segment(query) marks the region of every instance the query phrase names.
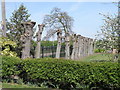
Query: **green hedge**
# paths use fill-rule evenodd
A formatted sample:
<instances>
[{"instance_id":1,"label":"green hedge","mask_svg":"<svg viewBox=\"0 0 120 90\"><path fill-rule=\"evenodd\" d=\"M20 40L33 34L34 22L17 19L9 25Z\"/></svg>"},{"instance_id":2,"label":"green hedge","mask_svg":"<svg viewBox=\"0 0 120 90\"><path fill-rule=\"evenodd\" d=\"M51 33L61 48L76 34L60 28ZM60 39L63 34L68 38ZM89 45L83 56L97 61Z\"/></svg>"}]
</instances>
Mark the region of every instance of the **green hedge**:
<instances>
[{"instance_id":1,"label":"green hedge","mask_svg":"<svg viewBox=\"0 0 120 90\"><path fill-rule=\"evenodd\" d=\"M2 60L2 74L1 74L3 78L8 78L12 75L18 75L19 73L19 71L17 67L19 66L17 65L20 65L21 60L19 58L15 57L9 57L3 56L1 57L0 57Z\"/></svg>"},{"instance_id":2,"label":"green hedge","mask_svg":"<svg viewBox=\"0 0 120 90\"><path fill-rule=\"evenodd\" d=\"M101 53L105 52L105 49L95 49L94 52L97 53Z\"/></svg>"},{"instance_id":3,"label":"green hedge","mask_svg":"<svg viewBox=\"0 0 120 90\"><path fill-rule=\"evenodd\" d=\"M118 63L108 62L82 62L69 60L55 59L50 58L40 59L31 59L21 60L16 58L8 57L3 57L2 62L3 66L2 77L4 79L8 79L12 76L10 75L16 75L23 79L24 83L31 82L40 86L43 85L44 85L50 88L55 88L68 89L66 90L73 88L73 89L80 88L95 88L93 87L102 88L120 88L120 70L119 65Z\"/></svg>"}]
</instances>

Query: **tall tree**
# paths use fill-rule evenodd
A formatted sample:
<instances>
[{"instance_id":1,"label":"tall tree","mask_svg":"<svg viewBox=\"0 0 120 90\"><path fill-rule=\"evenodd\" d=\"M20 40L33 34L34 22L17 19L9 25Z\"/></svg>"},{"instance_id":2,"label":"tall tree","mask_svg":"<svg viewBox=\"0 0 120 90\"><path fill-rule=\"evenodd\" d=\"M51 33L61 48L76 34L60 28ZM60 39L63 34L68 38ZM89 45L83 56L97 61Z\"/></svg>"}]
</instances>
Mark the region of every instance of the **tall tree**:
<instances>
[{"instance_id":1,"label":"tall tree","mask_svg":"<svg viewBox=\"0 0 120 90\"><path fill-rule=\"evenodd\" d=\"M117 29L118 20L117 15L112 16L114 15L106 15L102 14L104 17L103 21L104 19L104 23L101 27L101 31L99 31L97 35L96 34L98 41L99 39L99 44L97 41L97 46L102 47L105 49L116 49L117 47L117 42L118 38Z\"/></svg>"},{"instance_id":2,"label":"tall tree","mask_svg":"<svg viewBox=\"0 0 120 90\"><path fill-rule=\"evenodd\" d=\"M35 58L40 58L40 53L41 55L40 51L41 53L41 38L44 26L43 24L39 24L38 27L39 29L36 35L37 39L37 45L35 49Z\"/></svg>"},{"instance_id":3,"label":"tall tree","mask_svg":"<svg viewBox=\"0 0 120 90\"><path fill-rule=\"evenodd\" d=\"M22 23L23 28L25 28L25 33L23 35L22 34L20 39L22 43L22 59L29 58L31 57L30 53L31 47L31 43L33 35L33 28L36 23L37 22L32 22L34 21L30 22L26 22Z\"/></svg>"},{"instance_id":4,"label":"tall tree","mask_svg":"<svg viewBox=\"0 0 120 90\"><path fill-rule=\"evenodd\" d=\"M44 25L45 23L45 30L49 31L48 32L47 34L49 35L46 35L46 39L47 39L52 36L50 35L54 35L50 33L57 33L55 32L59 29L62 30L63 33L67 33L65 32L69 33L73 33L72 28L74 19L73 21L73 18L68 15L67 12L60 11L62 10L59 8L53 8L53 10L49 13L51 14L45 15L43 22Z\"/></svg>"},{"instance_id":5,"label":"tall tree","mask_svg":"<svg viewBox=\"0 0 120 90\"><path fill-rule=\"evenodd\" d=\"M28 15L28 10L26 8L22 3L19 8L13 12L11 18L10 16L10 20L11 21L7 22L7 37L12 40L16 42L18 46L17 51L20 51L16 53L18 53L19 56L20 54L20 52L22 48L22 44L20 40L21 34L22 36L25 32L24 28L20 28L22 27L21 24L23 22L28 22L32 20L29 19L30 15L29 13Z\"/></svg>"},{"instance_id":6,"label":"tall tree","mask_svg":"<svg viewBox=\"0 0 120 90\"><path fill-rule=\"evenodd\" d=\"M45 16L44 18L43 25L44 23L46 27L45 27L48 31L48 32L45 38L48 39L57 32L58 37L58 41L57 50L55 51L59 51L55 53L58 54L59 54L61 46L61 43L63 42L59 42L59 38L62 39L61 36L60 38L57 31L57 30L61 30L62 35L66 35L63 37L65 37L66 45L66 50L65 48L66 56L67 60L69 57L69 52L70 54L69 47L69 41L71 40L68 40L70 36L70 34L71 34L75 33L72 31L73 20L74 22L73 18L68 15L67 12L60 11L62 10L58 8L53 8L53 9L50 14ZM59 55L56 55L57 58L59 58Z\"/></svg>"}]
</instances>

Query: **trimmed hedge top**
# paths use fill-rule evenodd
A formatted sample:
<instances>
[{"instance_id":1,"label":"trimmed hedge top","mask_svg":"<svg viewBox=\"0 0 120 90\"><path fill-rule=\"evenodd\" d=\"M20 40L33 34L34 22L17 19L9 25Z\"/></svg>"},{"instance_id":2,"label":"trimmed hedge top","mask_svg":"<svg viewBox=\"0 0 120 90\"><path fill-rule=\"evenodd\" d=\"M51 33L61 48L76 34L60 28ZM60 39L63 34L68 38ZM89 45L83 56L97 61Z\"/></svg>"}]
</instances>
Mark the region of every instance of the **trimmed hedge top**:
<instances>
[{"instance_id":1,"label":"trimmed hedge top","mask_svg":"<svg viewBox=\"0 0 120 90\"><path fill-rule=\"evenodd\" d=\"M119 65L118 63L108 62L84 62L68 60L58 59L49 58L39 59L31 59L21 60L17 58L9 57L3 57L2 60L2 64L3 64L2 68L3 68L2 74L2 78L4 79L12 77L10 76L12 75L16 75L20 77L25 83L30 82L37 84L40 86L43 84L48 87L65 89L78 88L90 88L94 87L105 88L120 88L120 70Z\"/></svg>"}]
</instances>

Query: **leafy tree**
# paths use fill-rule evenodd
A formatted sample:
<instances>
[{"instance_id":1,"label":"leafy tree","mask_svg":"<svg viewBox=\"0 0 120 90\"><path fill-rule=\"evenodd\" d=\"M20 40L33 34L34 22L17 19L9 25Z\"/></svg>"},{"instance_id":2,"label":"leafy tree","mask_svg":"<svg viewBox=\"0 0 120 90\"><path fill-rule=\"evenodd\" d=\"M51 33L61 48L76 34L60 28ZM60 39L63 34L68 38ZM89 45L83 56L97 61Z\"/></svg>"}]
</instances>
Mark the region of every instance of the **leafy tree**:
<instances>
[{"instance_id":1,"label":"leafy tree","mask_svg":"<svg viewBox=\"0 0 120 90\"><path fill-rule=\"evenodd\" d=\"M13 12L11 18L10 16L10 20L11 21L7 22L7 37L11 40L15 41L16 42L18 46L16 50L16 51L20 57L20 53L22 46L21 48L22 44L21 46L22 43L20 41L21 34L22 36L25 31L22 27L21 29L21 23L23 22L32 21L29 19L30 15L29 13L28 15L28 10L26 8L22 3L19 8Z\"/></svg>"},{"instance_id":2,"label":"leafy tree","mask_svg":"<svg viewBox=\"0 0 120 90\"><path fill-rule=\"evenodd\" d=\"M18 54L14 52L11 50L17 46L17 44L16 43L5 37L0 37L0 49L1 47L0 55L11 56L12 56L16 57L17 55Z\"/></svg>"},{"instance_id":3,"label":"leafy tree","mask_svg":"<svg viewBox=\"0 0 120 90\"><path fill-rule=\"evenodd\" d=\"M117 15L111 16L113 15L105 15L101 14L104 16L103 22L104 20L104 23L101 27L101 32L100 30L96 36L97 36L97 46L102 47L100 48L111 49L117 49L117 43L118 37L117 28L118 22L117 24L118 20Z\"/></svg>"},{"instance_id":4,"label":"leafy tree","mask_svg":"<svg viewBox=\"0 0 120 90\"><path fill-rule=\"evenodd\" d=\"M45 16L44 19L43 24L45 24L46 28L48 31L46 37L43 38L43 40L46 39L48 39L56 33L57 33L57 40L58 40L56 52L56 58L59 58L60 56L60 51L62 42L62 38L64 34L65 39L64 39L66 43L65 42L66 46L65 52L66 57L65 55L66 59L67 59L71 56L67 54L69 54L69 48L70 44L69 46L70 43L68 42L70 37L70 33L71 34L75 33L72 31L73 20L74 22L73 18L68 15L67 12L60 11L62 10L58 8L53 8L53 9L50 14Z\"/></svg>"}]
</instances>

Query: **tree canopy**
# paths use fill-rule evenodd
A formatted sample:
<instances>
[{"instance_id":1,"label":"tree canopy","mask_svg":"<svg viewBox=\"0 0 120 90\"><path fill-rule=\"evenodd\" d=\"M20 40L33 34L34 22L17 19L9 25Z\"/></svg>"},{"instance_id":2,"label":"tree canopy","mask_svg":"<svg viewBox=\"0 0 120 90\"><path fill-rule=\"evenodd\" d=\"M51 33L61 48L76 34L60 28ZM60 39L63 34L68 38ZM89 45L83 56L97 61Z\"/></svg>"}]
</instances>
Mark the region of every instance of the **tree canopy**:
<instances>
[{"instance_id":1,"label":"tree canopy","mask_svg":"<svg viewBox=\"0 0 120 90\"><path fill-rule=\"evenodd\" d=\"M13 12L11 18L10 16L10 20L11 21L7 22L7 36L12 40L13 40L18 43L20 39L20 36L24 33L24 29L22 28L21 27L21 23L24 22L30 21L29 16L30 18L30 14L28 14L28 10L26 8L22 3L19 8Z\"/></svg>"},{"instance_id":2,"label":"tree canopy","mask_svg":"<svg viewBox=\"0 0 120 90\"><path fill-rule=\"evenodd\" d=\"M20 54L20 52L22 47L20 39L21 35L23 35L25 32L24 28L22 28L21 23L24 22L32 21L29 19L30 15L28 12L28 11L24 5L22 3L19 8L17 10L13 10L15 11L13 12L11 18L10 16L10 21L7 21L7 37L11 40L16 42L18 46L17 48L17 52L19 56Z\"/></svg>"},{"instance_id":3,"label":"tree canopy","mask_svg":"<svg viewBox=\"0 0 120 90\"><path fill-rule=\"evenodd\" d=\"M102 14L104 18L103 20L104 22L102 26L101 27L101 32L100 30L96 36L97 36L97 41L98 39L97 44L98 45L99 43L99 47L107 49L111 49L115 48L116 50L117 46L118 35L117 30L118 20L117 15L106 15Z\"/></svg>"},{"instance_id":4,"label":"tree canopy","mask_svg":"<svg viewBox=\"0 0 120 90\"><path fill-rule=\"evenodd\" d=\"M61 11L61 9L59 8L53 8L53 10L49 13L51 14L45 15L43 22L44 25L45 23L45 29L49 32L47 33L48 35L47 36L51 35L49 36L53 35L50 33L55 33L55 31L59 29L62 30L63 33L70 32L68 33L73 33L72 28L74 19L73 21L73 18L68 15L67 12Z\"/></svg>"}]
</instances>

